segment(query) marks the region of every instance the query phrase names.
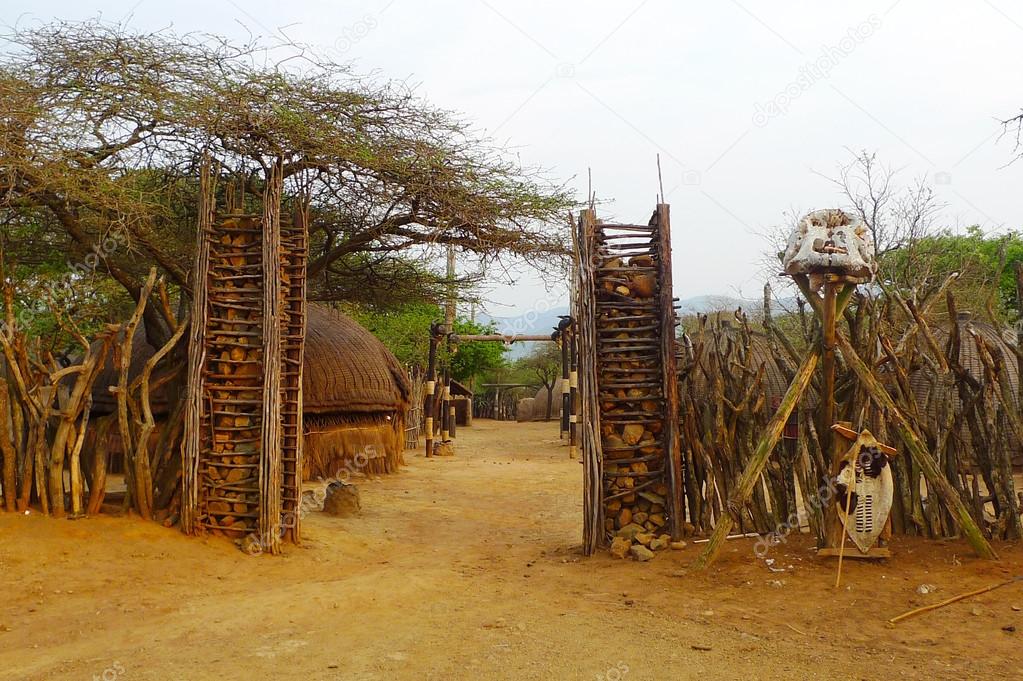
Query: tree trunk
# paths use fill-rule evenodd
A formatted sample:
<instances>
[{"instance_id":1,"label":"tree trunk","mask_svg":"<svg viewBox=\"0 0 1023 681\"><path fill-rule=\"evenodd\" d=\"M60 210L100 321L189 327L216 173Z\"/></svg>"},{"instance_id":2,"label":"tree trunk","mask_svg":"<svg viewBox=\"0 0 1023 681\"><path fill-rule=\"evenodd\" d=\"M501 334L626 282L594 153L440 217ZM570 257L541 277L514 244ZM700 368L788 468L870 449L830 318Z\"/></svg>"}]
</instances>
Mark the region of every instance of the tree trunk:
<instances>
[{"instance_id":1,"label":"tree trunk","mask_svg":"<svg viewBox=\"0 0 1023 681\"><path fill-rule=\"evenodd\" d=\"M17 490L16 483L16 457L15 448L12 442L9 421L10 407L7 382L0 378L0 449L2 453L3 465L2 472L3 496L5 509L9 512L15 511Z\"/></svg>"}]
</instances>

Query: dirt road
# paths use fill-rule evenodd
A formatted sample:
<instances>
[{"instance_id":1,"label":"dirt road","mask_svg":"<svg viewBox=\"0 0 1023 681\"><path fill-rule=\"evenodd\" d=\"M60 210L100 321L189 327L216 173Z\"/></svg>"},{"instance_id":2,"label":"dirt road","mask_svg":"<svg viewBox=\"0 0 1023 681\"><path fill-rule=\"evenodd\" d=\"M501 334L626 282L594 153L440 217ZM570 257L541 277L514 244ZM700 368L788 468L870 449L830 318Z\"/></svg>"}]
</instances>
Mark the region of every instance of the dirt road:
<instances>
[{"instance_id":1,"label":"dirt road","mask_svg":"<svg viewBox=\"0 0 1023 681\"><path fill-rule=\"evenodd\" d=\"M1023 678L1023 583L941 610L889 629L883 621L894 614L1023 572L1023 549L1001 545L1001 563L975 561L964 544L896 540L896 557L884 564L846 563L842 590L833 590L834 563L818 561L802 537L772 552L773 566L755 558L750 540L730 541L721 561L705 576L683 571L699 547L665 553L646 564L580 556L581 469L557 439L557 424L503 424L480 420L470 429L460 429L456 457L428 460L408 454L409 467L396 476L360 483L364 510L358 519L337 519L314 513L305 520L306 542L280 558L248 557L226 541L190 539L173 530L132 519L100 518L72 521L0 513L0 680L236 680L533 679L868 679ZM936 586L934 593L916 593L922 583Z\"/></svg>"}]
</instances>

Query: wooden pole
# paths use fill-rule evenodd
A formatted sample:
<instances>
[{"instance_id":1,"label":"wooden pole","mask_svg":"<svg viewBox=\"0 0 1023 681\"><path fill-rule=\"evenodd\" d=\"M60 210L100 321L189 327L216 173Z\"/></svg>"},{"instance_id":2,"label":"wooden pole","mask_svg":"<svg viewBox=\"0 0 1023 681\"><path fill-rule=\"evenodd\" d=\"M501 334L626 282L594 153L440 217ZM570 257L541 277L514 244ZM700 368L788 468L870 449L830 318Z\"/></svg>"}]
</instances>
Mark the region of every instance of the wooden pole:
<instances>
[{"instance_id":1,"label":"wooden pole","mask_svg":"<svg viewBox=\"0 0 1023 681\"><path fill-rule=\"evenodd\" d=\"M8 420L11 406L9 402L8 383L0 377L0 452L2 452L3 464L2 474L3 494L5 509L9 512L15 512L17 492L16 485L16 454L11 436L11 428Z\"/></svg>"},{"instance_id":2,"label":"wooden pole","mask_svg":"<svg viewBox=\"0 0 1023 681\"><path fill-rule=\"evenodd\" d=\"M283 181L283 159L278 158L269 171L263 198L262 247L262 274L263 280L262 303L262 388L259 465L258 471L260 498L258 510L258 531L262 550L275 556L281 552L281 526L283 469L282 454L282 379L282 329L281 230L280 216Z\"/></svg>"},{"instance_id":3,"label":"wooden pole","mask_svg":"<svg viewBox=\"0 0 1023 681\"><path fill-rule=\"evenodd\" d=\"M200 195L198 209L197 246L192 275L191 309L186 384L186 401L182 455L181 528L187 535L200 532L199 516L200 458L202 446L201 425L205 406L203 399L203 374L207 356L206 331L209 316L208 297L208 281L210 270L210 231L214 217L216 197L216 173L211 166L208 158L204 158L200 171ZM96 513L102 503L102 490L91 490L89 510ZM97 438L103 436L98 431Z\"/></svg>"},{"instance_id":4,"label":"wooden pole","mask_svg":"<svg viewBox=\"0 0 1023 681\"><path fill-rule=\"evenodd\" d=\"M826 281L824 285L824 293L822 311L823 341L822 367L823 379L823 389L821 419L818 428L819 432L824 433L830 432L831 427L835 419L835 345L837 302L837 290L840 285L832 281Z\"/></svg>"},{"instance_id":5,"label":"wooden pole","mask_svg":"<svg viewBox=\"0 0 1023 681\"><path fill-rule=\"evenodd\" d=\"M560 423L560 438L564 439L568 436L569 430L570 392L570 370L569 347L570 342L567 331L567 320L563 320L559 327L559 334L561 355L562 381L562 392L561 399L562 405Z\"/></svg>"},{"instance_id":6,"label":"wooden pole","mask_svg":"<svg viewBox=\"0 0 1023 681\"><path fill-rule=\"evenodd\" d=\"M568 335L570 348L569 409L569 444L570 448L569 455L571 459L575 459L577 455L577 428L578 380L578 355L574 320L572 320Z\"/></svg>"},{"instance_id":7,"label":"wooden pole","mask_svg":"<svg viewBox=\"0 0 1023 681\"><path fill-rule=\"evenodd\" d=\"M842 333L836 333L836 340L846 362L878 406L886 411L915 463L919 466L927 481L929 489L933 490L949 510L957 524L979 557L986 559L997 559L997 554L982 533L961 498L945 477L935 461L926 450L925 446L913 429L909 421L857 354L851 344Z\"/></svg>"},{"instance_id":8,"label":"wooden pole","mask_svg":"<svg viewBox=\"0 0 1023 681\"><path fill-rule=\"evenodd\" d=\"M802 361L777 410L770 420L747 465L734 488L727 503L728 511L719 518L713 534L703 552L692 565L693 569L702 570L709 566L715 559L735 524L735 515L739 514L752 495L754 487L759 479L790 415L807 387L821 356L821 344L814 343Z\"/></svg>"},{"instance_id":9,"label":"wooden pole","mask_svg":"<svg viewBox=\"0 0 1023 681\"><path fill-rule=\"evenodd\" d=\"M433 457L434 439L434 417L436 382L436 367L439 338L438 336L439 330L436 324L431 324L430 341L427 373L425 389L424 424L426 435L425 454L427 458Z\"/></svg>"},{"instance_id":10,"label":"wooden pole","mask_svg":"<svg viewBox=\"0 0 1023 681\"><path fill-rule=\"evenodd\" d=\"M450 371L449 367L445 367L442 379L441 396L441 411L440 415L441 423L441 443L449 441L449 418L450 396Z\"/></svg>"},{"instance_id":11,"label":"wooden pole","mask_svg":"<svg viewBox=\"0 0 1023 681\"><path fill-rule=\"evenodd\" d=\"M1018 582L1023 581L1023 576L1016 576L1016 577L985 587L951 597L940 602L912 610L887 620L889 625L893 625L899 622L923 613L935 610L965 599L992 591Z\"/></svg>"},{"instance_id":12,"label":"wooden pole","mask_svg":"<svg viewBox=\"0 0 1023 681\"><path fill-rule=\"evenodd\" d=\"M844 510L844 517L842 523L840 544L838 558L838 563L835 587L836 589L840 587L842 569L844 554L844 548L846 540L848 520L851 506L851 501L855 486L855 464L851 464L853 469L853 483L852 487L847 488L846 497L846 502Z\"/></svg>"},{"instance_id":13,"label":"wooden pole","mask_svg":"<svg viewBox=\"0 0 1023 681\"><path fill-rule=\"evenodd\" d=\"M656 208L657 239L658 299L660 330L660 353L664 402L664 413L663 428L667 458L668 485L670 494L670 532L673 540L677 541L682 538L684 526L684 501L685 493L680 434L680 407L675 332L677 320L674 305L672 282L672 258L670 226L670 206L662 201Z\"/></svg>"}]
</instances>

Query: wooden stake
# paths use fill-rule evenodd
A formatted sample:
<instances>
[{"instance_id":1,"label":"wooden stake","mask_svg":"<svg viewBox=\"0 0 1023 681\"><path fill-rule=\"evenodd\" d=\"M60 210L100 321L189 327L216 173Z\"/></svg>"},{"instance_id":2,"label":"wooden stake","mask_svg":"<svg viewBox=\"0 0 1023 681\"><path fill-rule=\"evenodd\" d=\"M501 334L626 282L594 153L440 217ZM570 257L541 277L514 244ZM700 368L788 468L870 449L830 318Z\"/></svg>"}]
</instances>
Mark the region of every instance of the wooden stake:
<instances>
[{"instance_id":1,"label":"wooden stake","mask_svg":"<svg viewBox=\"0 0 1023 681\"><path fill-rule=\"evenodd\" d=\"M840 587L842 569L844 554L844 549L847 533L847 527L851 504L853 489L847 487L846 498L847 496L844 512L844 517L841 530L841 535L838 559L838 566L835 587L836 589ZM853 468L853 487L855 487L855 464L851 464Z\"/></svg>"}]
</instances>

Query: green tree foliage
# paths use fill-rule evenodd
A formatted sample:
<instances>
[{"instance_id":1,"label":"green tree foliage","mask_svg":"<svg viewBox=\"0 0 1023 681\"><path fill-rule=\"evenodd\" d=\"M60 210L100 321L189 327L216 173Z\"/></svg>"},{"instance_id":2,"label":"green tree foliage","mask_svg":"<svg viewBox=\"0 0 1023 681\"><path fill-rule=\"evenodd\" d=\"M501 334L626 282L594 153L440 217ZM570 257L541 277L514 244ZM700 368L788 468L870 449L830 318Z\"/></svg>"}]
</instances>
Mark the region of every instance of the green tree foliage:
<instances>
[{"instance_id":1,"label":"green tree foliage","mask_svg":"<svg viewBox=\"0 0 1023 681\"><path fill-rule=\"evenodd\" d=\"M443 310L439 305L427 303L410 303L384 309L352 305L345 305L345 311L382 341L402 364L425 369L428 363L430 324L443 320ZM504 355L508 349L499 342L468 342L460 344L453 354L449 353L446 343L442 341L438 350L438 366L443 368L449 361L453 378L463 382L472 382L507 365ZM491 334L496 332L494 325L484 325L460 318L455 321L455 334Z\"/></svg>"},{"instance_id":2,"label":"green tree foliage","mask_svg":"<svg viewBox=\"0 0 1023 681\"><path fill-rule=\"evenodd\" d=\"M1015 265L1023 261L1023 235L1014 231L1001 235L987 235L977 226L972 226L963 234L955 234L947 230L923 237L893 250L883 256L883 271L890 273L897 284L906 287L919 283L938 280L953 272L961 274L953 287L961 308L977 313L986 312L990 301L992 311L998 319L1018 318L1020 309L1016 286Z\"/></svg>"},{"instance_id":3,"label":"green tree foliage","mask_svg":"<svg viewBox=\"0 0 1023 681\"><path fill-rule=\"evenodd\" d=\"M452 375L457 381L473 383L477 379L505 365L506 361L504 356L508 349L503 343L490 341L477 341L459 344L455 353L450 359ZM493 324L484 325L465 319L457 319L454 326L456 334L464 335L473 334L493 334L497 332Z\"/></svg>"},{"instance_id":4,"label":"green tree foliage","mask_svg":"<svg viewBox=\"0 0 1023 681\"><path fill-rule=\"evenodd\" d=\"M384 309L353 305L343 306L346 312L383 342L403 365L425 368L428 362L429 344L429 330L431 323L443 317L442 309L437 305L428 303L411 303Z\"/></svg>"},{"instance_id":5,"label":"green tree foliage","mask_svg":"<svg viewBox=\"0 0 1023 681\"><path fill-rule=\"evenodd\" d=\"M481 269L507 258L522 258L538 269L558 266L568 250L563 217L571 196L536 169L522 166L513 155L474 134L459 116L432 106L402 83L363 77L300 46L239 44L214 36L141 33L96 21L38 25L0 37L0 228L5 232L8 261L29 262L50 243L76 263L95 251L103 254L97 272L108 274L136 299L148 268L157 265L172 287L187 290L194 248L197 167L205 157L218 162L222 207L229 191L243 208L254 208L270 166L283 162L286 210L307 202L310 220L309 291L313 299L369 302L423 299L422 291L437 291L441 277L426 265L449 243ZM113 237L119 247L108 251L101 246Z\"/></svg>"}]
</instances>

